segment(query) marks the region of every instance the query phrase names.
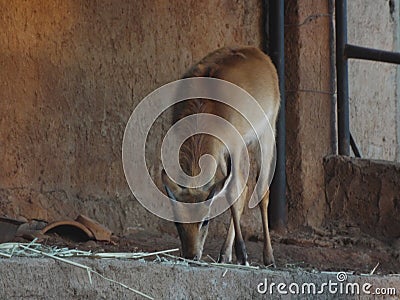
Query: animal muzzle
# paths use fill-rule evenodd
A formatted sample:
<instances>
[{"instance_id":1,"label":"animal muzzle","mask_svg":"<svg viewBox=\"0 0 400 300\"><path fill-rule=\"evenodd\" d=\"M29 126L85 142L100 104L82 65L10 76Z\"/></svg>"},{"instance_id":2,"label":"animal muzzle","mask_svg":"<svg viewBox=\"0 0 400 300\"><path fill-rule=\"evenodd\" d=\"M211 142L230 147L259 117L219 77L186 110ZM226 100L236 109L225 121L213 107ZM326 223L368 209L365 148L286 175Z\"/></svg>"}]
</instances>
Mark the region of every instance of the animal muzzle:
<instances>
[{"instance_id":1,"label":"animal muzzle","mask_svg":"<svg viewBox=\"0 0 400 300\"><path fill-rule=\"evenodd\" d=\"M183 251L181 252L181 256L186 259L193 260L200 260L202 253L201 251L196 251L193 250L189 251Z\"/></svg>"}]
</instances>

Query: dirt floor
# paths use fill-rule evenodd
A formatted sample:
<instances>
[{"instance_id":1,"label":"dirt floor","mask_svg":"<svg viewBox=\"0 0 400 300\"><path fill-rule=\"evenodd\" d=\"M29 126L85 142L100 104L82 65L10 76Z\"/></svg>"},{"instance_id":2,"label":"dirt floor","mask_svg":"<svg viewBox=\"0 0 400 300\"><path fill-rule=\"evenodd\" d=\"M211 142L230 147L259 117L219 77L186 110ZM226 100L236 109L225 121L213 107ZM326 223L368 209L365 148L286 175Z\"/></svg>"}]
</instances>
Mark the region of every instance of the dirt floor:
<instances>
[{"instance_id":1,"label":"dirt floor","mask_svg":"<svg viewBox=\"0 0 400 300\"><path fill-rule=\"evenodd\" d=\"M349 228L340 230L318 231L304 230L300 232L288 233L282 236L272 232L272 243L278 270L301 269L311 271L346 271L361 274L369 273L378 265L374 273L378 275L393 274L400 274L400 248L395 244L385 243L360 232L357 228ZM40 243L55 246L98 252L150 252L175 248L179 248L180 244L178 237L169 235L143 231L139 230L127 236L112 238L113 242L83 241L78 242L56 234L47 235ZM263 242L254 237L250 237L246 242L251 265L262 265L262 246ZM207 240L204 251L203 260L208 261L216 260L222 243L220 240Z\"/></svg>"}]
</instances>

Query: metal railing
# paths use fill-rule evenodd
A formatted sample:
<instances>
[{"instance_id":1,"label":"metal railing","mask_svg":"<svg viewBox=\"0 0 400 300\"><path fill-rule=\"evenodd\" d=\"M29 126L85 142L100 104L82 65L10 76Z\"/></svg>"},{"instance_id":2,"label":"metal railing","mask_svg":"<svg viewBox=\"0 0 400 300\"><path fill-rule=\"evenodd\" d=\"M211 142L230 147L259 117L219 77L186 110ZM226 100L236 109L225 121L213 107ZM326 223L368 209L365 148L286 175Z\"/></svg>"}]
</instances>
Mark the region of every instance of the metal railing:
<instances>
[{"instance_id":1,"label":"metal railing","mask_svg":"<svg viewBox=\"0 0 400 300\"><path fill-rule=\"evenodd\" d=\"M281 95L281 108L279 114L277 125L277 135L276 139L277 151L276 171L271 186L271 197L269 213L270 224L272 228L280 228L285 226L287 222L286 199L286 154L285 143L286 139L285 116L285 103L284 58L284 0L268 0L264 2L265 28L268 45L265 45L278 71ZM400 64L400 53L385 51L352 45L347 43L347 0L335 0L336 46L336 65L337 85L338 147L339 155L350 156L350 146L356 156L360 157L360 153L354 140L350 132L349 119L348 65L348 59L360 59Z\"/></svg>"},{"instance_id":2,"label":"metal railing","mask_svg":"<svg viewBox=\"0 0 400 300\"><path fill-rule=\"evenodd\" d=\"M360 59L367 60L390 63L400 64L400 53L368 48L352 45L347 43L347 0L335 0L335 7L336 39L336 64L337 86L337 102L338 124L338 145L339 154L349 156L350 154L350 146L356 156L361 156L353 138L350 133L349 120L349 104L348 81L348 59Z\"/></svg>"}]
</instances>

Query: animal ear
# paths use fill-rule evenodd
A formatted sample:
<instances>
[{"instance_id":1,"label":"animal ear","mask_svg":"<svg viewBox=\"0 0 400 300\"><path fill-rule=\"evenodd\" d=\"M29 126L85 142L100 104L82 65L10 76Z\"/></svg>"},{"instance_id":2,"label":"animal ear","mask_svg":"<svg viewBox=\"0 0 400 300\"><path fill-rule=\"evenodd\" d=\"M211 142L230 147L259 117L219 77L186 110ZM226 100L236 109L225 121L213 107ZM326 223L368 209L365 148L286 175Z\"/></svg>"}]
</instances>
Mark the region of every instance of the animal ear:
<instances>
[{"instance_id":1,"label":"animal ear","mask_svg":"<svg viewBox=\"0 0 400 300\"><path fill-rule=\"evenodd\" d=\"M221 191L223 186L224 186L224 182L227 180L225 179L215 184L214 185L211 190L210 194L210 198L217 194Z\"/></svg>"},{"instance_id":2,"label":"animal ear","mask_svg":"<svg viewBox=\"0 0 400 300\"><path fill-rule=\"evenodd\" d=\"M177 185L174 181L169 178L164 169L163 169L161 174L161 178L166 191L168 195L171 199L176 200L175 195L179 195L182 191L182 188Z\"/></svg>"},{"instance_id":3,"label":"animal ear","mask_svg":"<svg viewBox=\"0 0 400 300\"><path fill-rule=\"evenodd\" d=\"M231 186L232 184L233 177L233 173L230 171L227 176L226 176L216 184L216 189L218 194L222 197L226 197L227 190L228 186Z\"/></svg>"},{"instance_id":4,"label":"animal ear","mask_svg":"<svg viewBox=\"0 0 400 300\"><path fill-rule=\"evenodd\" d=\"M225 184L230 176L229 174L228 176L227 176L209 188L210 190L210 192L207 198L207 199L211 199L215 197L214 196L221 192L225 192L224 191L226 184ZM212 200L210 204L214 203L213 202Z\"/></svg>"}]
</instances>

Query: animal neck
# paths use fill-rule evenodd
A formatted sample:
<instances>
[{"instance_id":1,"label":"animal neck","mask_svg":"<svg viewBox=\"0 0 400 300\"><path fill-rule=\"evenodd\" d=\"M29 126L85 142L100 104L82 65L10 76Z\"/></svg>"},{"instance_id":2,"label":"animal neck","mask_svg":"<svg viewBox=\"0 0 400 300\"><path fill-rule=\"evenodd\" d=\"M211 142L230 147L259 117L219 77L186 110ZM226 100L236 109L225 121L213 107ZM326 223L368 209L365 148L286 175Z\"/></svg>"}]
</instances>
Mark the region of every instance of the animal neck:
<instances>
[{"instance_id":1,"label":"animal neck","mask_svg":"<svg viewBox=\"0 0 400 300\"><path fill-rule=\"evenodd\" d=\"M180 150L180 162L182 170L189 176L195 176L199 175L201 171L199 161L202 156L207 154L212 156L216 160L217 166L216 172L213 177L212 183L218 182L224 178L227 174L226 151L225 146L216 138L210 135L204 134L197 134L192 136L185 141Z\"/></svg>"},{"instance_id":2,"label":"animal neck","mask_svg":"<svg viewBox=\"0 0 400 300\"><path fill-rule=\"evenodd\" d=\"M188 175L193 177L199 175L201 171L199 161L202 156L207 154L212 156L216 160L217 166L216 173L214 174L213 181L216 182L223 179L227 172L227 165L226 161L227 155L227 150L223 143L217 138L208 134L199 133L191 136L183 143L180 149L179 157L182 170ZM205 99L192 99L186 101L175 107L174 116L174 122L194 114L208 113L214 115L218 115L218 105L213 101ZM199 119L187 125L190 126L190 132L199 132L200 127L204 130L210 124L203 124L204 120Z\"/></svg>"}]
</instances>

